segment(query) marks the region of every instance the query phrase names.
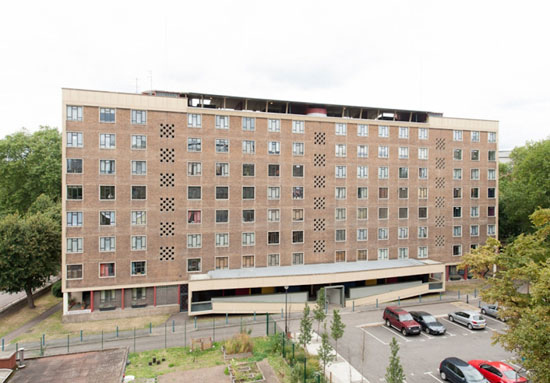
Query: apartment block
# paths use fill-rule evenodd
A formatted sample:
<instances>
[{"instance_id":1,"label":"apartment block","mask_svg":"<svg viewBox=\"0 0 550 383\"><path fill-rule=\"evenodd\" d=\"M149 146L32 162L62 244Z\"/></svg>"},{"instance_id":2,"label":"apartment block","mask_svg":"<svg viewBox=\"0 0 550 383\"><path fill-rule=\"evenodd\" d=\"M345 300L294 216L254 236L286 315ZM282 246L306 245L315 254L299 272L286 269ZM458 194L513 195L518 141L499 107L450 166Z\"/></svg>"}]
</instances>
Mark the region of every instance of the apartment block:
<instances>
[{"instance_id":1,"label":"apartment block","mask_svg":"<svg viewBox=\"0 0 550 383\"><path fill-rule=\"evenodd\" d=\"M286 298L297 311L304 302L314 300L319 289L325 286L331 305L351 306L443 291L447 280L456 277L461 256L498 233L497 121L448 118L439 113L190 93L151 91L139 95L63 88L63 286L65 319L73 321L183 311L193 315L224 313L280 312Z\"/></svg>"}]
</instances>

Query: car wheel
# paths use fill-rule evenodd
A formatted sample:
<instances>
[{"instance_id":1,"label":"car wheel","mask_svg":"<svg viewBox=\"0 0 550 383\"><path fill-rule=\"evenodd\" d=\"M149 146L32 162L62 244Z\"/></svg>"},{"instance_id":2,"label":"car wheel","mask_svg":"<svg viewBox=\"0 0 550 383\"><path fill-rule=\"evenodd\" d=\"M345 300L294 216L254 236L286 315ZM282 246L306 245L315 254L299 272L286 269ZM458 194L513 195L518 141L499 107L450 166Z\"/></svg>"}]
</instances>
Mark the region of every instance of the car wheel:
<instances>
[{"instance_id":1,"label":"car wheel","mask_svg":"<svg viewBox=\"0 0 550 383\"><path fill-rule=\"evenodd\" d=\"M401 333L405 336L407 336L407 332L405 328L404 327L401 331Z\"/></svg>"},{"instance_id":2,"label":"car wheel","mask_svg":"<svg viewBox=\"0 0 550 383\"><path fill-rule=\"evenodd\" d=\"M453 316L449 316L449 320L452 322L454 322L454 317Z\"/></svg>"},{"instance_id":3,"label":"car wheel","mask_svg":"<svg viewBox=\"0 0 550 383\"><path fill-rule=\"evenodd\" d=\"M426 326L425 330L426 334L430 334L430 331Z\"/></svg>"},{"instance_id":4,"label":"car wheel","mask_svg":"<svg viewBox=\"0 0 550 383\"><path fill-rule=\"evenodd\" d=\"M482 309L481 312L484 316L486 313L485 309Z\"/></svg>"},{"instance_id":5,"label":"car wheel","mask_svg":"<svg viewBox=\"0 0 550 383\"><path fill-rule=\"evenodd\" d=\"M390 326L390 322L387 318L385 322L385 323L387 327L390 327L391 325Z\"/></svg>"},{"instance_id":6,"label":"car wheel","mask_svg":"<svg viewBox=\"0 0 550 383\"><path fill-rule=\"evenodd\" d=\"M467 326L469 330L472 330L473 328L472 324L469 323Z\"/></svg>"},{"instance_id":7,"label":"car wheel","mask_svg":"<svg viewBox=\"0 0 550 383\"><path fill-rule=\"evenodd\" d=\"M442 371L441 370L440 375L441 379L445 381L447 381L446 373Z\"/></svg>"}]
</instances>

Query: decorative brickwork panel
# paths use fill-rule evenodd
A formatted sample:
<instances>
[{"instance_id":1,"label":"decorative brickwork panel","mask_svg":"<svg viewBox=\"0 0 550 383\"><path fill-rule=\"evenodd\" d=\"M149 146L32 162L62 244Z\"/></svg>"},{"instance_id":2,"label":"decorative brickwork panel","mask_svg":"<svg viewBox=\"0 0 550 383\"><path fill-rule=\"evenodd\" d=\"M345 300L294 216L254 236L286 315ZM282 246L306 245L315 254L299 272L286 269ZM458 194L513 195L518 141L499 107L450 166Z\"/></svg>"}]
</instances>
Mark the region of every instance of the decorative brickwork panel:
<instances>
[{"instance_id":1,"label":"decorative brickwork panel","mask_svg":"<svg viewBox=\"0 0 550 383\"><path fill-rule=\"evenodd\" d=\"M314 231L325 231L326 224L326 220L322 218L315 218L314 221Z\"/></svg>"},{"instance_id":2,"label":"decorative brickwork panel","mask_svg":"<svg viewBox=\"0 0 550 383\"><path fill-rule=\"evenodd\" d=\"M314 210L324 210L326 204L325 197L314 197Z\"/></svg>"},{"instance_id":3,"label":"decorative brickwork panel","mask_svg":"<svg viewBox=\"0 0 550 383\"><path fill-rule=\"evenodd\" d=\"M324 154L314 154L314 166L317 167L325 167L326 165L326 155Z\"/></svg>"},{"instance_id":4,"label":"decorative brickwork panel","mask_svg":"<svg viewBox=\"0 0 550 383\"><path fill-rule=\"evenodd\" d=\"M172 138L172 140L175 136L175 129L174 124L162 124L161 122L160 127L160 138Z\"/></svg>"},{"instance_id":5,"label":"decorative brickwork panel","mask_svg":"<svg viewBox=\"0 0 550 383\"><path fill-rule=\"evenodd\" d=\"M175 149L173 148L161 148L160 151L160 162L163 163L173 163L175 159Z\"/></svg>"},{"instance_id":6,"label":"decorative brickwork panel","mask_svg":"<svg viewBox=\"0 0 550 383\"><path fill-rule=\"evenodd\" d=\"M160 211L163 212L171 212L175 211L175 198L173 197L165 197L167 198L160 197Z\"/></svg>"},{"instance_id":7,"label":"decorative brickwork panel","mask_svg":"<svg viewBox=\"0 0 550 383\"><path fill-rule=\"evenodd\" d=\"M436 141L436 149L439 150L445 150L446 144L446 142L444 138L437 138Z\"/></svg>"},{"instance_id":8,"label":"decorative brickwork panel","mask_svg":"<svg viewBox=\"0 0 550 383\"><path fill-rule=\"evenodd\" d=\"M174 236L175 228L174 230L175 225L174 222L161 222L160 225L160 235L161 237L166 236Z\"/></svg>"},{"instance_id":9,"label":"decorative brickwork panel","mask_svg":"<svg viewBox=\"0 0 550 383\"><path fill-rule=\"evenodd\" d=\"M325 240L315 240L314 243L314 253L324 253L325 251L326 245Z\"/></svg>"},{"instance_id":10,"label":"decorative brickwork panel","mask_svg":"<svg viewBox=\"0 0 550 383\"><path fill-rule=\"evenodd\" d=\"M160 173L160 187L174 187L175 185L175 177L174 173Z\"/></svg>"},{"instance_id":11,"label":"decorative brickwork panel","mask_svg":"<svg viewBox=\"0 0 550 383\"><path fill-rule=\"evenodd\" d=\"M319 145L325 145L326 143L326 133L324 132L315 132L314 135L314 144Z\"/></svg>"},{"instance_id":12,"label":"decorative brickwork panel","mask_svg":"<svg viewBox=\"0 0 550 383\"><path fill-rule=\"evenodd\" d=\"M160 249L160 261L172 261L174 260L175 250L174 246L161 246Z\"/></svg>"},{"instance_id":13,"label":"decorative brickwork panel","mask_svg":"<svg viewBox=\"0 0 550 383\"><path fill-rule=\"evenodd\" d=\"M445 216L436 216L435 221L435 225L437 228L441 228L445 226Z\"/></svg>"},{"instance_id":14,"label":"decorative brickwork panel","mask_svg":"<svg viewBox=\"0 0 550 383\"><path fill-rule=\"evenodd\" d=\"M436 189L441 189L445 188L445 178L441 177L436 177L435 184Z\"/></svg>"},{"instance_id":15,"label":"decorative brickwork panel","mask_svg":"<svg viewBox=\"0 0 550 383\"><path fill-rule=\"evenodd\" d=\"M441 235L437 235L435 239L435 246L438 247L444 247L445 245L445 236Z\"/></svg>"},{"instance_id":16,"label":"decorative brickwork panel","mask_svg":"<svg viewBox=\"0 0 550 383\"><path fill-rule=\"evenodd\" d=\"M445 206L445 197L439 196L435 198L435 204L436 208L444 208Z\"/></svg>"},{"instance_id":17,"label":"decorative brickwork panel","mask_svg":"<svg viewBox=\"0 0 550 383\"><path fill-rule=\"evenodd\" d=\"M436 158L436 169L445 169L445 158Z\"/></svg>"},{"instance_id":18,"label":"decorative brickwork panel","mask_svg":"<svg viewBox=\"0 0 550 383\"><path fill-rule=\"evenodd\" d=\"M314 176L314 188L325 188L326 181L326 177L324 176Z\"/></svg>"}]
</instances>

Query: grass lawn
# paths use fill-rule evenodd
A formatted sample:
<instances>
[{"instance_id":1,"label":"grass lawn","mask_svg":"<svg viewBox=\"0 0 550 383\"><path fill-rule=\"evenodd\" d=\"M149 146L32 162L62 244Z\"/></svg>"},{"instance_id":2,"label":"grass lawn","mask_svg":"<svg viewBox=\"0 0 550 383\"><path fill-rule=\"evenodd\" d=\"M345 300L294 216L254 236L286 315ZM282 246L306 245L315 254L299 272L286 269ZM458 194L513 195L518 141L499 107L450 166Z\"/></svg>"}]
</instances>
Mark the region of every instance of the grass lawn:
<instances>
[{"instance_id":1,"label":"grass lawn","mask_svg":"<svg viewBox=\"0 0 550 383\"><path fill-rule=\"evenodd\" d=\"M473 294L474 290L477 289L478 295L483 286L485 281L477 279L472 279L468 280L458 281L446 282L446 292L456 292L460 289L461 295L469 294Z\"/></svg>"},{"instance_id":2,"label":"grass lawn","mask_svg":"<svg viewBox=\"0 0 550 383\"><path fill-rule=\"evenodd\" d=\"M27 323L58 303L63 299L54 297L51 293L46 293L46 294L36 299L35 300L35 309L29 309L27 305L18 310L8 314L0 318L0 338Z\"/></svg>"}]
</instances>

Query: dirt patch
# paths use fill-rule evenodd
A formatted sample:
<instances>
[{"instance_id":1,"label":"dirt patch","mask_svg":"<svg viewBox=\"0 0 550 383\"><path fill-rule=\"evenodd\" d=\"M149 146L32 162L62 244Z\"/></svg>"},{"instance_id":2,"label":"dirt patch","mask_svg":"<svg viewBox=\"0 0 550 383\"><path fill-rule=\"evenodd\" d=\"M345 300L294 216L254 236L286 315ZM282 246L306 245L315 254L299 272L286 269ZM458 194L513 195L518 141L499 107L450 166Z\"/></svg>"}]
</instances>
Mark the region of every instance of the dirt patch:
<instances>
[{"instance_id":1,"label":"dirt patch","mask_svg":"<svg viewBox=\"0 0 550 383\"><path fill-rule=\"evenodd\" d=\"M231 383L229 376L224 374L225 365L222 365L213 367L174 372L163 375L158 378L158 383L172 383L189 382L222 383L224 382Z\"/></svg>"},{"instance_id":2,"label":"dirt patch","mask_svg":"<svg viewBox=\"0 0 550 383\"><path fill-rule=\"evenodd\" d=\"M273 369L266 359L265 359L260 362L258 362L258 366L262 372L265 378L266 383L279 383L279 381L274 370Z\"/></svg>"}]
</instances>

